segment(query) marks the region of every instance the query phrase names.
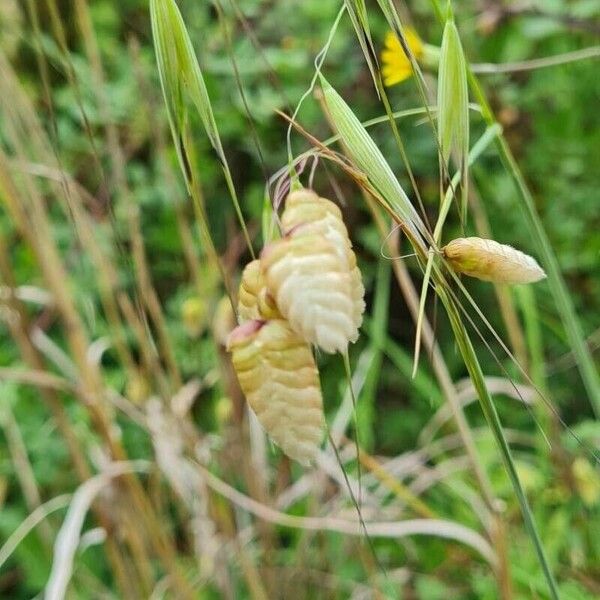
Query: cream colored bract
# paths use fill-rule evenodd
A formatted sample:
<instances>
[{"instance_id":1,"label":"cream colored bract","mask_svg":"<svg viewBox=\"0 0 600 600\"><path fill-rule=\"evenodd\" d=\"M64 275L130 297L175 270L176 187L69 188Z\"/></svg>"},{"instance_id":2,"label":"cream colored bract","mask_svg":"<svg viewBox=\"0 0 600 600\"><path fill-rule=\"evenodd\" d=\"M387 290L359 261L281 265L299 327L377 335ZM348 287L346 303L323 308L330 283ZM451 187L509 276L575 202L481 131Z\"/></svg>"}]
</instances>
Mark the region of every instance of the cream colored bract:
<instances>
[{"instance_id":1,"label":"cream colored bract","mask_svg":"<svg viewBox=\"0 0 600 600\"><path fill-rule=\"evenodd\" d=\"M232 354L232 360L239 382L248 402L271 439L289 456L304 465L308 465L315 457L323 437L325 426L318 373L310 347L301 337L292 330L287 322L281 319L268 321L249 321L233 330L229 338L228 349Z\"/></svg>"},{"instance_id":2,"label":"cream colored bract","mask_svg":"<svg viewBox=\"0 0 600 600\"><path fill-rule=\"evenodd\" d=\"M443 254L455 271L486 281L497 283L513 284L530 283L538 281L546 277L545 273L534 258L508 245L501 244L493 240L474 237L458 238L452 241L443 248Z\"/></svg>"},{"instance_id":3,"label":"cream colored bract","mask_svg":"<svg viewBox=\"0 0 600 600\"><path fill-rule=\"evenodd\" d=\"M247 264L243 272L238 293L238 302L237 309L240 322L257 319L262 320L282 318L273 298L266 288L266 283L261 268L261 264L260 260L256 259Z\"/></svg>"}]
</instances>

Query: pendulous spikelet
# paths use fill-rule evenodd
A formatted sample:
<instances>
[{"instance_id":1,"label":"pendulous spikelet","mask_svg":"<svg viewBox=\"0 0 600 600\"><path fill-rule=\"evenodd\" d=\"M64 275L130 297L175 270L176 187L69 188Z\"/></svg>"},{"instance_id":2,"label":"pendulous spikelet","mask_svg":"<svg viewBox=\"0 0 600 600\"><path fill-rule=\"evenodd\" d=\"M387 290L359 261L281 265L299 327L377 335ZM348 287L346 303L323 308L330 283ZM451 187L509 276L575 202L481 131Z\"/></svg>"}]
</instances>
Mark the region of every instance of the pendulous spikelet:
<instances>
[{"instance_id":1,"label":"pendulous spikelet","mask_svg":"<svg viewBox=\"0 0 600 600\"><path fill-rule=\"evenodd\" d=\"M546 274L534 258L508 245L501 244L493 240L474 237L467 238L457 238L446 245L442 250L445 257L455 271L486 281L496 283L513 284L532 283L545 278Z\"/></svg>"},{"instance_id":2,"label":"pendulous spikelet","mask_svg":"<svg viewBox=\"0 0 600 600\"><path fill-rule=\"evenodd\" d=\"M310 347L289 325L285 320L276 319L271 321L251 320L239 326L230 333L227 346L232 355L232 361L241 387L251 408L256 414L259 421L270 437L286 455L307 466L315 457L323 437L325 423L318 373Z\"/></svg>"},{"instance_id":3,"label":"pendulous spikelet","mask_svg":"<svg viewBox=\"0 0 600 600\"><path fill-rule=\"evenodd\" d=\"M281 318L280 314L273 298L267 289L263 274L261 270L261 265L260 260L256 259L247 264L242 274L238 294L238 317L242 323L249 320L258 319L272 319Z\"/></svg>"},{"instance_id":4,"label":"pendulous spikelet","mask_svg":"<svg viewBox=\"0 0 600 600\"><path fill-rule=\"evenodd\" d=\"M353 302L353 318L356 331L360 328L365 307L364 296L365 292L361 275L347 230L340 209L330 200L320 197L313 191L308 189L302 189L293 192L288 196L281 221L284 232L296 236L308 233L322 235L334 245L339 256L345 263L350 272L351 282L351 291Z\"/></svg>"},{"instance_id":5,"label":"pendulous spikelet","mask_svg":"<svg viewBox=\"0 0 600 600\"><path fill-rule=\"evenodd\" d=\"M357 341L358 335L355 314L355 301L352 291L352 277L346 264L340 257L333 243L322 235L302 233L299 227L294 235L289 235L266 246L261 255L261 261L268 288L273 295L282 314L289 322L292 328L308 342L316 345L330 353L346 351L349 342Z\"/></svg>"}]
</instances>

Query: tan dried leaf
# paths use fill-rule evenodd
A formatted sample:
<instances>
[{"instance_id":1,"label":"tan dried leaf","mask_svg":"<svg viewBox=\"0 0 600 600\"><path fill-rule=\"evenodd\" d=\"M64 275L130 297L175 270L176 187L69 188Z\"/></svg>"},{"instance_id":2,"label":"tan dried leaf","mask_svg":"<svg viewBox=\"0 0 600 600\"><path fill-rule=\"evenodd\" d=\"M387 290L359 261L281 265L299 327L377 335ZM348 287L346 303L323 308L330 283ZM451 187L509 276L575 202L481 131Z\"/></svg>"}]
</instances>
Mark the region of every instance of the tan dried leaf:
<instances>
[{"instance_id":1,"label":"tan dried leaf","mask_svg":"<svg viewBox=\"0 0 600 600\"><path fill-rule=\"evenodd\" d=\"M545 278L546 274L534 258L508 245L501 244L493 240L474 237L467 238L457 238L446 245L442 250L445 257L455 271L486 281L496 283L513 284L532 283Z\"/></svg>"},{"instance_id":2,"label":"tan dried leaf","mask_svg":"<svg viewBox=\"0 0 600 600\"><path fill-rule=\"evenodd\" d=\"M251 408L256 414L260 423L274 442L281 448L284 453L304 465L308 465L315 457L323 437L325 424L322 406L322 399L318 373L310 347L298 334L294 332L286 321L278 319L269 321L250 321L236 328L230 335L227 348L232 354L232 361L241 387Z\"/></svg>"},{"instance_id":3,"label":"tan dried leaf","mask_svg":"<svg viewBox=\"0 0 600 600\"><path fill-rule=\"evenodd\" d=\"M216 305L212 323L212 330L213 336L219 345L225 347L227 342L227 338L232 330L236 325L236 319L231 302L228 296L223 296Z\"/></svg>"}]
</instances>

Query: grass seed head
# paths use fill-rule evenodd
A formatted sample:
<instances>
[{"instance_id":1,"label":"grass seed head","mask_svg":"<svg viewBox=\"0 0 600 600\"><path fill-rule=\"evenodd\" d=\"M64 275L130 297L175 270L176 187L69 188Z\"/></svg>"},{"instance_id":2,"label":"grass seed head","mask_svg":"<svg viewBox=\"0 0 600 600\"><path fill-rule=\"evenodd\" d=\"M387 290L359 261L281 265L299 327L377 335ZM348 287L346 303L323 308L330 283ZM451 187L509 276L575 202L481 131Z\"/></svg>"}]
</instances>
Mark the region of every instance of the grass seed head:
<instances>
[{"instance_id":1,"label":"grass seed head","mask_svg":"<svg viewBox=\"0 0 600 600\"><path fill-rule=\"evenodd\" d=\"M308 465L315 458L322 440L325 426L318 373L310 347L290 326L286 320L276 319L268 321L249 321L236 328L229 336L228 347L239 382L250 406L257 416L259 421L272 440L281 448L284 453L304 465Z\"/></svg>"},{"instance_id":2,"label":"grass seed head","mask_svg":"<svg viewBox=\"0 0 600 600\"><path fill-rule=\"evenodd\" d=\"M345 352L349 342L354 342L358 338L352 289L353 281L347 265L338 253L334 244L322 235L306 233L300 235L291 235L274 242L264 248L261 259L268 288L272 293L281 312L290 323L291 327L307 341L330 353Z\"/></svg>"},{"instance_id":3,"label":"grass seed head","mask_svg":"<svg viewBox=\"0 0 600 600\"><path fill-rule=\"evenodd\" d=\"M266 284L261 268L260 260L256 259L247 264L243 272L239 287L237 308L240 321L243 322L255 319L272 319L281 318L280 314L275 301L267 289Z\"/></svg>"},{"instance_id":4,"label":"grass seed head","mask_svg":"<svg viewBox=\"0 0 600 600\"><path fill-rule=\"evenodd\" d=\"M345 263L350 274L351 294L353 302L353 318L356 331L360 328L365 308L364 296L365 292L361 274L347 229L344 223L340 209L332 201L320 197L311 190L303 189L291 193L286 201L285 209L282 215L282 225L285 232L290 232L291 237L308 234L315 234L323 236L333 244L339 257Z\"/></svg>"},{"instance_id":5,"label":"grass seed head","mask_svg":"<svg viewBox=\"0 0 600 600\"><path fill-rule=\"evenodd\" d=\"M283 233L293 235L295 229L303 227L304 232L310 231L337 239L333 240L338 246L341 252L352 247L346 227L344 223L340 209L332 202L313 193L303 194L304 190L292 193L288 197L281 218Z\"/></svg>"},{"instance_id":6,"label":"grass seed head","mask_svg":"<svg viewBox=\"0 0 600 600\"><path fill-rule=\"evenodd\" d=\"M501 244L493 240L474 237L467 238L457 238L446 245L443 249L443 254L454 270L479 279L495 283L513 284L532 283L545 278L546 274L534 258L508 245Z\"/></svg>"}]
</instances>

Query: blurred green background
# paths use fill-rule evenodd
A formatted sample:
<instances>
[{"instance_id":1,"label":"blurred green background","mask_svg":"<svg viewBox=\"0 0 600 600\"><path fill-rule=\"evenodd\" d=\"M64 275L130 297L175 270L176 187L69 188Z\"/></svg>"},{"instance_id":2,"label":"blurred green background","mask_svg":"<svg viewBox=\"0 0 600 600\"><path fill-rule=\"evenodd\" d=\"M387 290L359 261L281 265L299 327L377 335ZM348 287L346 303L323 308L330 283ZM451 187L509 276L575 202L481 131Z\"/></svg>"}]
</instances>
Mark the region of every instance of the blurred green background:
<instances>
[{"instance_id":1,"label":"blurred green background","mask_svg":"<svg viewBox=\"0 0 600 600\"><path fill-rule=\"evenodd\" d=\"M49 270L29 239L44 235L33 218L20 225L8 205L8 180L17 187L17 204L29 211L32 184L46 208L46 226L68 278L62 282L89 340L88 357L98 366L107 419L130 459L149 460L149 471L140 476L148 501L166 531L178 565L200 598L440 598L545 598L547 592L498 453L476 401L465 410L501 508L512 589L500 591L495 573L471 548L439 538L373 539L378 565L365 538L264 524L205 486L191 502L169 477L160 441L177 450L186 430L208 458L206 465L223 480L264 504L298 516L356 515L342 486L321 473L309 476L269 446L267 472L253 476L244 408L218 337L229 325L221 299L224 291L201 237L178 168L163 106L146 0L1 0L0 5L0 137L0 237L4 264L0 284L0 546L41 503L76 490L81 481L64 437L68 430L91 475L107 461L105 441L79 392L79 366L64 313L47 299ZM517 368L484 333L500 357L499 365L476 335L476 349L486 375L502 379L493 398L514 444L514 453L564 599L590 599L600 597L600 476L589 450L600 446L600 433L546 282L512 294L526 348L527 368L565 422L561 424L538 398L529 411L516 399L508 377L524 383ZM222 16L212 3L181 0L179 4L201 65L246 222L258 246L266 179L287 163L286 123L274 110L291 113L311 81L314 58L323 45L341 4L319 0L224 0ZM322 196L341 200L367 289L367 318L360 341L351 348L351 362L360 385L358 417L360 446L381 462L414 458L420 466L396 476L439 517L483 531L477 516L478 492L460 446L443 445L430 457L419 436L444 399L425 355L415 380L410 379L415 328L369 214L354 184L329 165L319 162L313 184ZM484 88L527 180L598 366L600 286L600 82L597 58L528 71L480 75ZM477 1L455 3L455 15L468 59L474 64L515 62L570 52L600 44L600 5L590 0L521 3ZM125 574L120 578L104 544L92 541L78 550L68 598L184 597L141 520L143 558L124 552ZM198 172L214 242L233 281L248 259L219 163L195 115L192 119ZM474 187L496 240L538 255L518 206L514 184L492 149L472 169ZM63 507L24 537L0 568L0 597L19 599L39 596L52 568L56 535L66 514ZM326 76L363 121L384 114L349 18L343 17L324 65ZM436 220L439 188L436 146L427 123L414 117L398 123L428 215ZM364 510L372 521L419 517L363 465L363 475L373 503ZM135 524L135 510L116 508L125 491L109 488L102 498L108 521L89 513L84 528L104 527L120 546L130 542L122 523ZM328 421L334 418L347 385L341 358L322 355L319 364ZM427 310L451 378L460 383L467 375L442 311L431 302ZM427 2L399 3L399 13L427 43L440 46L441 30ZM492 286L469 280L468 288L503 339L506 331ZM387 123L370 130L406 191L411 187ZM298 116L303 127L322 140L332 135L318 101L310 96ZM94 256L73 214L61 169L82 198L81 206L103 259ZM161 434L151 427L157 398L177 415L175 396L186 408L176 421L179 433ZM414 78L388 90L395 111L422 105ZM138 233L160 318L140 300ZM375 44L380 51L388 28L374 1L367 8ZM277 507L278 496L302 476L311 484L289 507ZM119 318L108 318L98 263L105 262L113 275L105 295L115 299ZM462 233L455 210L445 231L449 239ZM50 390L69 425L58 428ZM405 260L418 289L422 274L415 261ZM231 51L250 111L248 115L236 81ZM54 386L39 379L45 373L71 383ZM307 141L293 134L294 153L309 148ZM484 132L479 118L472 117L472 140ZM115 336L122 338L129 364L115 347ZM435 90L435 71L424 70L427 83ZM451 436L454 428L446 423L437 438ZM252 478L264 479L263 489L253 489ZM427 485L427 473L440 481ZM229 49L223 27L232 35ZM23 347L33 347L35 362ZM346 465L356 478L356 463Z\"/></svg>"}]
</instances>

